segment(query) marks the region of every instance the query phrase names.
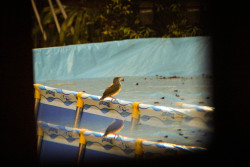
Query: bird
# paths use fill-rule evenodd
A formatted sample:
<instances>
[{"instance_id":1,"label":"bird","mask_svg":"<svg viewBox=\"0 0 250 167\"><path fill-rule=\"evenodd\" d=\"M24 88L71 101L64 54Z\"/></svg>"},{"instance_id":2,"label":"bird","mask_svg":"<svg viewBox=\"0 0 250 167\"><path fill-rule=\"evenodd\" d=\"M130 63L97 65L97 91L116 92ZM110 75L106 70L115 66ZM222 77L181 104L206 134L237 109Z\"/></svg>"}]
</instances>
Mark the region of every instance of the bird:
<instances>
[{"instance_id":1,"label":"bird","mask_svg":"<svg viewBox=\"0 0 250 167\"><path fill-rule=\"evenodd\" d=\"M124 120L116 119L114 119L107 128L103 136L102 137L102 142L103 140L107 135L111 134L115 134L117 132L119 132L124 126ZM114 137L115 140L116 135Z\"/></svg>"},{"instance_id":2,"label":"bird","mask_svg":"<svg viewBox=\"0 0 250 167\"><path fill-rule=\"evenodd\" d=\"M124 77L116 77L113 79L113 83L112 83L107 87L102 96L100 99L101 100L102 100L107 97L111 97L111 98L116 100L113 96L117 94L118 94L121 89L121 86L120 79Z\"/></svg>"}]
</instances>

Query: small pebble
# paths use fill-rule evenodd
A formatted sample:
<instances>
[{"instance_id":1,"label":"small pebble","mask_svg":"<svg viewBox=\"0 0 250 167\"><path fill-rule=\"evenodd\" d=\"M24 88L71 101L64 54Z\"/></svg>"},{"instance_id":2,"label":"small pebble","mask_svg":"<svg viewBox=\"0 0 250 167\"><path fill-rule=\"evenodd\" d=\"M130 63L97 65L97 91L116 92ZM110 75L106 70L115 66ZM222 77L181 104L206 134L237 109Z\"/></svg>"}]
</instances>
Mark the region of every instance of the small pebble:
<instances>
[{"instance_id":1,"label":"small pebble","mask_svg":"<svg viewBox=\"0 0 250 167\"><path fill-rule=\"evenodd\" d=\"M168 138L168 135L165 135L164 138Z\"/></svg>"},{"instance_id":2,"label":"small pebble","mask_svg":"<svg viewBox=\"0 0 250 167\"><path fill-rule=\"evenodd\" d=\"M178 76L170 76L172 77L168 77L168 79L172 79L181 78Z\"/></svg>"},{"instance_id":3,"label":"small pebble","mask_svg":"<svg viewBox=\"0 0 250 167\"><path fill-rule=\"evenodd\" d=\"M165 97L161 97L161 99L165 99Z\"/></svg>"},{"instance_id":4,"label":"small pebble","mask_svg":"<svg viewBox=\"0 0 250 167\"><path fill-rule=\"evenodd\" d=\"M178 92L178 90L174 90L174 92Z\"/></svg>"},{"instance_id":5,"label":"small pebble","mask_svg":"<svg viewBox=\"0 0 250 167\"><path fill-rule=\"evenodd\" d=\"M176 97L180 97L180 95L176 94Z\"/></svg>"},{"instance_id":6,"label":"small pebble","mask_svg":"<svg viewBox=\"0 0 250 167\"><path fill-rule=\"evenodd\" d=\"M180 136L183 136L183 133L179 133Z\"/></svg>"},{"instance_id":7,"label":"small pebble","mask_svg":"<svg viewBox=\"0 0 250 167\"><path fill-rule=\"evenodd\" d=\"M200 104L204 104L204 102L202 101L200 102L198 103Z\"/></svg>"},{"instance_id":8,"label":"small pebble","mask_svg":"<svg viewBox=\"0 0 250 167\"><path fill-rule=\"evenodd\" d=\"M139 85L138 81L136 84L135 82L135 85Z\"/></svg>"},{"instance_id":9,"label":"small pebble","mask_svg":"<svg viewBox=\"0 0 250 167\"><path fill-rule=\"evenodd\" d=\"M144 78L145 81L147 78Z\"/></svg>"},{"instance_id":10,"label":"small pebble","mask_svg":"<svg viewBox=\"0 0 250 167\"><path fill-rule=\"evenodd\" d=\"M184 136L185 139L188 139L188 136Z\"/></svg>"},{"instance_id":11,"label":"small pebble","mask_svg":"<svg viewBox=\"0 0 250 167\"><path fill-rule=\"evenodd\" d=\"M181 129L177 129L177 131L181 131Z\"/></svg>"},{"instance_id":12,"label":"small pebble","mask_svg":"<svg viewBox=\"0 0 250 167\"><path fill-rule=\"evenodd\" d=\"M157 140L157 142L164 142L161 140Z\"/></svg>"},{"instance_id":13,"label":"small pebble","mask_svg":"<svg viewBox=\"0 0 250 167\"><path fill-rule=\"evenodd\" d=\"M159 104L159 102L154 102L154 104Z\"/></svg>"},{"instance_id":14,"label":"small pebble","mask_svg":"<svg viewBox=\"0 0 250 167\"><path fill-rule=\"evenodd\" d=\"M160 79L166 79L166 77L164 76L160 76Z\"/></svg>"}]
</instances>

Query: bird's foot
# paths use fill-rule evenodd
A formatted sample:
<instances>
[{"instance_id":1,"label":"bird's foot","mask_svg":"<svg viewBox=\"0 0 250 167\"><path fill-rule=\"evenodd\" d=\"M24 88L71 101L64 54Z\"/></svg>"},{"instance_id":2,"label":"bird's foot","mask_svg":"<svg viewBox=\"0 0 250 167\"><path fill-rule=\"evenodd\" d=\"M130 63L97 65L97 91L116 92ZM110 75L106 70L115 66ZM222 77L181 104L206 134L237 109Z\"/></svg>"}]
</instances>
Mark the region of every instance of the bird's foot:
<instances>
[{"instance_id":1,"label":"bird's foot","mask_svg":"<svg viewBox=\"0 0 250 167\"><path fill-rule=\"evenodd\" d=\"M110 143L111 144L115 143L113 142L114 138L104 138L103 137L102 142L105 141Z\"/></svg>"},{"instance_id":2,"label":"bird's foot","mask_svg":"<svg viewBox=\"0 0 250 167\"><path fill-rule=\"evenodd\" d=\"M115 135L114 137L107 140L110 144L113 144L115 140L119 137L119 135Z\"/></svg>"},{"instance_id":3,"label":"bird's foot","mask_svg":"<svg viewBox=\"0 0 250 167\"><path fill-rule=\"evenodd\" d=\"M113 145L114 141L114 139L112 138L110 138L106 141Z\"/></svg>"},{"instance_id":4,"label":"bird's foot","mask_svg":"<svg viewBox=\"0 0 250 167\"><path fill-rule=\"evenodd\" d=\"M114 140L117 140L120 136L119 135L115 135L114 138Z\"/></svg>"},{"instance_id":5,"label":"bird's foot","mask_svg":"<svg viewBox=\"0 0 250 167\"><path fill-rule=\"evenodd\" d=\"M118 100L116 98L112 97L110 98L112 98L111 101L111 102L115 102L113 101Z\"/></svg>"},{"instance_id":6,"label":"bird's foot","mask_svg":"<svg viewBox=\"0 0 250 167\"><path fill-rule=\"evenodd\" d=\"M119 137L119 135L115 135L111 140L110 138L110 143L113 144L115 140Z\"/></svg>"}]
</instances>

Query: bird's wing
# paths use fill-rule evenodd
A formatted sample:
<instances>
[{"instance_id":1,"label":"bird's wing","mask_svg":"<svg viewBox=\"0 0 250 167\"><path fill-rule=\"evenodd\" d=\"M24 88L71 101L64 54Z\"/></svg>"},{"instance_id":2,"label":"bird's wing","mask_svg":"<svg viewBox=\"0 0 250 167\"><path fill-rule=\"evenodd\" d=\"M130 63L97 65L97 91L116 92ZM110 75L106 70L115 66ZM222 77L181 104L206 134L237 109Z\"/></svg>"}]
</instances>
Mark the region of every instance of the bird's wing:
<instances>
[{"instance_id":1,"label":"bird's wing","mask_svg":"<svg viewBox=\"0 0 250 167\"><path fill-rule=\"evenodd\" d=\"M103 94L103 97L106 97L111 96L120 89L120 85L118 85L110 84L106 89Z\"/></svg>"},{"instance_id":2,"label":"bird's wing","mask_svg":"<svg viewBox=\"0 0 250 167\"><path fill-rule=\"evenodd\" d=\"M124 122L125 121L117 119L113 121L112 121L110 125L108 127L105 132L105 134L118 132L120 130L123 128Z\"/></svg>"}]
</instances>

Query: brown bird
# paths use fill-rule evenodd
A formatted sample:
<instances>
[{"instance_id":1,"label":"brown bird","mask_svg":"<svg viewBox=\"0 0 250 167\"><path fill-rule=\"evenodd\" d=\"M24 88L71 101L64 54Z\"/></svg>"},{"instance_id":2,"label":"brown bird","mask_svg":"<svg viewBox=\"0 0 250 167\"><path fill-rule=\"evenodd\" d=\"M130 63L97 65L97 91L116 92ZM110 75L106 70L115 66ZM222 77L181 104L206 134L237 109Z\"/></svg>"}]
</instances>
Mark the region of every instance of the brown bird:
<instances>
[{"instance_id":1,"label":"brown bird","mask_svg":"<svg viewBox=\"0 0 250 167\"><path fill-rule=\"evenodd\" d=\"M121 85L120 80L122 77L116 77L113 79L113 83L108 86L104 92L101 98L99 99L102 100L107 97L112 97L110 98L115 99L113 96L117 94L118 94L121 89Z\"/></svg>"}]
</instances>

